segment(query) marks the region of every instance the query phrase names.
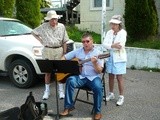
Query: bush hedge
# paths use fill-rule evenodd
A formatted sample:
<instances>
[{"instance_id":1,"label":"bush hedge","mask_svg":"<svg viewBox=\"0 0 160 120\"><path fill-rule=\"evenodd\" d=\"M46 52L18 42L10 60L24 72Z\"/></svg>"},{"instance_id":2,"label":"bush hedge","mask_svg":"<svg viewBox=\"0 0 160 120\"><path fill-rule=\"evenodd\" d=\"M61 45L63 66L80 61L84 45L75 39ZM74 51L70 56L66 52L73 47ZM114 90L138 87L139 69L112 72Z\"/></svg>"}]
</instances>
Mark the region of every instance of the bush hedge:
<instances>
[{"instance_id":1,"label":"bush hedge","mask_svg":"<svg viewBox=\"0 0 160 120\"><path fill-rule=\"evenodd\" d=\"M0 14L5 17L13 17L14 15L13 16L15 4L15 0L0 0Z\"/></svg>"},{"instance_id":2,"label":"bush hedge","mask_svg":"<svg viewBox=\"0 0 160 120\"><path fill-rule=\"evenodd\" d=\"M147 38L152 36L156 36L158 32L158 17L155 5L155 1L153 0L125 0L125 12L124 16L125 20L125 24L126 30L130 39L138 40L141 39L147 39Z\"/></svg>"},{"instance_id":3,"label":"bush hedge","mask_svg":"<svg viewBox=\"0 0 160 120\"><path fill-rule=\"evenodd\" d=\"M3 16L3 12L4 8L3 10L4 2L4 0L0 0L0 4L1 2L0 7L0 16Z\"/></svg>"},{"instance_id":4,"label":"bush hedge","mask_svg":"<svg viewBox=\"0 0 160 120\"><path fill-rule=\"evenodd\" d=\"M17 19L21 20L23 22L27 25L31 27L32 28L34 28L38 26L39 24L40 26L41 20L40 5L40 0L16 0L16 15Z\"/></svg>"}]
</instances>

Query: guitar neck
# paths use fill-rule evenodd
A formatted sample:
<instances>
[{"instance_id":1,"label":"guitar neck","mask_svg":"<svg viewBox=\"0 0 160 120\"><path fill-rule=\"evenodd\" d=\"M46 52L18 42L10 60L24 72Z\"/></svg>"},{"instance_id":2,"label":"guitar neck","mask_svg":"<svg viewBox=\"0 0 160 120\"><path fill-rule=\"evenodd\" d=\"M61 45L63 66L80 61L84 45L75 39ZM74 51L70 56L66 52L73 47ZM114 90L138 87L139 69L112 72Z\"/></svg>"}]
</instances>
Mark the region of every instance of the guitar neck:
<instances>
[{"instance_id":1,"label":"guitar neck","mask_svg":"<svg viewBox=\"0 0 160 120\"><path fill-rule=\"evenodd\" d=\"M104 53L106 54L101 54L96 57L99 59L101 59L109 57L111 55L108 53ZM79 62L80 65L85 64L83 63L91 61L91 58L90 58L80 61Z\"/></svg>"},{"instance_id":2,"label":"guitar neck","mask_svg":"<svg viewBox=\"0 0 160 120\"><path fill-rule=\"evenodd\" d=\"M85 64L83 63L87 62L91 61L91 58L87 59L86 59L79 62L79 64Z\"/></svg>"}]
</instances>

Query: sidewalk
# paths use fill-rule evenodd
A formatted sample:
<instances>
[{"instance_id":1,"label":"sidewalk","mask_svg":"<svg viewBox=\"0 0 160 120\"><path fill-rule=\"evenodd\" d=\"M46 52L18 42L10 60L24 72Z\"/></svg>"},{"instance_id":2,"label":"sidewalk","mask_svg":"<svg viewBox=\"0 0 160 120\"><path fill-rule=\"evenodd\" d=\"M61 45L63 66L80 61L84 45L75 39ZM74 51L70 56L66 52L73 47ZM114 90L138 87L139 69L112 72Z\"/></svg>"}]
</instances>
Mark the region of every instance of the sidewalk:
<instances>
[{"instance_id":1,"label":"sidewalk","mask_svg":"<svg viewBox=\"0 0 160 120\"><path fill-rule=\"evenodd\" d=\"M160 73L156 72L151 72L136 70L127 70L127 74L125 76L124 74L125 82L125 101L123 106L116 106L116 100L111 101L107 103L106 107L103 101L102 105L102 112L103 118L100 120L160 120L160 92ZM76 106L75 104L76 109L75 110L71 112L72 116L64 118L59 119L61 120L92 120L92 115L90 114L93 106L83 103L77 101ZM50 99L45 102L47 102L50 113L56 113L56 109L55 92L55 88L53 91L54 95L51 95ZM59 112L63 111L63 100L59 100ZM116 98L117 100L118 94L117 83L115 80L115 92ZM108 92L108 78L106 74L106 88ZM47 120L56 119L53 117L51 118L47 118L44 120ZM81 97L84 97L85 93L81 93ZM53 87L56 84L52 84Z\"/></svg>"}]
</instances>

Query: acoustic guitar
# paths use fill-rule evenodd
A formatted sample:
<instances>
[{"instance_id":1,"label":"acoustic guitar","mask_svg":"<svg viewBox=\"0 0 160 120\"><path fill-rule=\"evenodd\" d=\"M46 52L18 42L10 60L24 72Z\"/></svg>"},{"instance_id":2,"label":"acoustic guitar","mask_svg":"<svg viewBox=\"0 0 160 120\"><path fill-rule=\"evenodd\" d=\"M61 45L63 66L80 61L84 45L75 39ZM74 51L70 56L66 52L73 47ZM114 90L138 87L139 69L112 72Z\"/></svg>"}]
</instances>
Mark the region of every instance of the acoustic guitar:
<instances>
[{"instance_id":1,"label":"acoustic guitar","mask_svg":"<svg viewBox=\"0 0 160 120\"><path fill-rule=\"evenodd\" d=\"M56 73L57 78L57 82L58 81L62 83L65 83L67 77L71 76L73 74L69 73ZM78 61L80 67L86 62L92 61L91 60L91 58L85 59L86 60L81 60L81 61L76 58L75 58L71 60L75 60ZM103 53L105 54L101 54L96 57L99 59L101 59L105 58L110 57L110 54L108 53Z\"/></svg>"}]
</instances>

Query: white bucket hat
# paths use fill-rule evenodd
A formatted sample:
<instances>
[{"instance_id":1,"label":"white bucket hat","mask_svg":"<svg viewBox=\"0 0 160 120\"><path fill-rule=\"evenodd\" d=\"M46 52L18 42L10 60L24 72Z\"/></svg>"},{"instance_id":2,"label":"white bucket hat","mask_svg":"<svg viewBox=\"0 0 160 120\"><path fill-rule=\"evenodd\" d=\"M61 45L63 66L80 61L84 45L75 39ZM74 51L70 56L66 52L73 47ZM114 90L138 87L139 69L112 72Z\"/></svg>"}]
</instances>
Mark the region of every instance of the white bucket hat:
<instances>
[{"instance_id":1,"label":"white bucket hat","mask_svg":"<svg viewBox=\"0 0 160 120\"><path fill-rule=\"evenodd\" d=\"M122 19L121 15L115 15L113 17L112 15L111 21L110 19L109 23L121 24L122 23Z\"/></svg>"},{"instance_id":2,"label":"white bucket hat","mask_svg":"<svg viewBox=\"0 0 160 120\"><path fill-rule=\"evenodd\" d=\"M51 10L47 12L47 16L43 19L47 20L51 20L53 18L59 19L60 17L60 15L57 15L56 11L52 10Z\"/></svg>"}]
</instances>

